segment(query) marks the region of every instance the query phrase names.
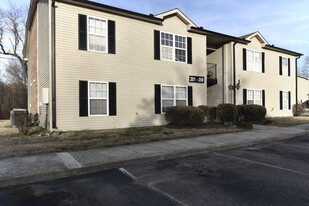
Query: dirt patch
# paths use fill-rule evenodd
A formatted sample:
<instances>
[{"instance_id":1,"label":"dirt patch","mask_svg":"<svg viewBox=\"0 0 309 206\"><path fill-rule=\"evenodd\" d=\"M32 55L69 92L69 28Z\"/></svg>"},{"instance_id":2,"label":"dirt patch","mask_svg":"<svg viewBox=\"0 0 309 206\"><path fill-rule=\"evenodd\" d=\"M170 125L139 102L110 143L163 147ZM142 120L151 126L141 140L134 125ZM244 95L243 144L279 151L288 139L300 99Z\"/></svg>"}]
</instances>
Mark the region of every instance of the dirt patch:
<instances>
[{"instance_id":1,"label":"dirt patch","mask_svg":"<svg viewBox=\"0 0 309 206\"><path fill-rule=\"evenodd\" d=\"M279 117L267 118L267 125L276 126L280 127L293 126L303 124L309 124L309 117L305 116L301 116L299 117Z\"/></svg>"},{"instance_id":2,"label":"dirt patch","mask_svg":"<svg viewBox=\"0 0 309 206\"><path fill-rule=\"evenodd\" d=\"M18 132L17 128L12 127L10 124L10 120L0 120L0 135L15 134L19 133Z\"/></svg>"}]
</instances>

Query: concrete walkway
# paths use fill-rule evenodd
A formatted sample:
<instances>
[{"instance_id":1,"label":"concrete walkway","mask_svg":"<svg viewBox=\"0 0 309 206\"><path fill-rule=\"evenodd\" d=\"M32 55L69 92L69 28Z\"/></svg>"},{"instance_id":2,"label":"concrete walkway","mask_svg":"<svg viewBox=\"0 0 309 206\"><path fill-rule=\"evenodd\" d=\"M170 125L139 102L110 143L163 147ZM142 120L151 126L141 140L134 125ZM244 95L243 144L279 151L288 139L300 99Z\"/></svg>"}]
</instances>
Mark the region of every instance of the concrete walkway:
<instances>
[{"instance_id":1,"label":"concrete walkway","mask_svg":"<svg viewBox=\"0 0 309 206\"><path fill-rule=\"evenodd\" d=\"M46 180L91 172L118 167L130 164L135 164L145 162L192 155L239 147L276 140L282 139L305 134L309 134L309 124L305 124L291 127L277 127L254 125L255 129L251 131L203 136L199 137L170 140L132 145L128 145L115 147L89 150L66 153L54 153L29 156L0 159L0 187L28 183L38 181Z\"/></svg>"}]
</instances>

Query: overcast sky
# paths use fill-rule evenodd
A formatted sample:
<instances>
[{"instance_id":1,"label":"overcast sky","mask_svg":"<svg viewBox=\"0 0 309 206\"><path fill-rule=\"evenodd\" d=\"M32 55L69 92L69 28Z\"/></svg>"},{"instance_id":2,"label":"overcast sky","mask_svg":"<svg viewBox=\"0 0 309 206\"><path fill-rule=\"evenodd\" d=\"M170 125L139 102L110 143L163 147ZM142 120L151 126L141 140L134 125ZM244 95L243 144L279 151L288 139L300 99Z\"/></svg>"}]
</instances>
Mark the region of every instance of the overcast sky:
<instances>
[{"instance_id":1,"label":"overcast sky","mask_svg":"<svg viewBox=\"0 0 309 206\"><path fill-rule=\"evenodd\" d=\"M162 0L91 0L98 2L125 9L146 14L157 14L174 8L178 8L188 16L194 23L207 29L235 36L239 36L250 33L258 30L270 44L274 44L275 46L302 53L306 56L309 56L309 0L299 0L295 1L287 0L261 0L257 1L239 0ZM21 4L29 4L30 0L15 0ZM8 0L1 0L2 6L6 6ZM304 58L300 58L299 65L301 66Z\"/></svg>"}]
</instances>

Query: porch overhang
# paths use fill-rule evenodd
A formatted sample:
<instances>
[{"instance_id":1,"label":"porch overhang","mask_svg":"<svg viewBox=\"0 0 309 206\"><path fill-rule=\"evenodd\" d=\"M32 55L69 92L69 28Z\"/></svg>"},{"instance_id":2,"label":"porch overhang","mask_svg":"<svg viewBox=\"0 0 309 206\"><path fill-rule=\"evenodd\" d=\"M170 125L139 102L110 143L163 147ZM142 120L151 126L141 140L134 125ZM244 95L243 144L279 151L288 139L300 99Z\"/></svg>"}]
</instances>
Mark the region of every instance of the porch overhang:
<instances>
[{"instance_id":1,"label":"porch overhang","mask_svg":"<svg viewBox=\"0 0 309 206\"><path fill-rule=\"evenodd\" d=\"M189 32L201 34L207 36L207 48L217 49L230 42L237 42L243 44L247 44L251 42L251 41L244 39L228 35L212 31L204 29L201 27L191 27L189 31Z\"/></svg>"}]
</instances>

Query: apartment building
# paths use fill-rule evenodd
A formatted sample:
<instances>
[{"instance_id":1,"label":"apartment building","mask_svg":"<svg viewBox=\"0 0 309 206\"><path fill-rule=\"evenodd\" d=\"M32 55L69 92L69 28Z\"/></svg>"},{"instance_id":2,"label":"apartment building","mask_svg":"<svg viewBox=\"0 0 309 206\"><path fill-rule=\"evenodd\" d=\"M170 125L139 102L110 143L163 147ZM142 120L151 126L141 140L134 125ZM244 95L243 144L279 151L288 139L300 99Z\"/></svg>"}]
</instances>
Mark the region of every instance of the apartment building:
<instances>
[{"instance_id":1,"label":"apartment building","mask_svg":"<svg viewBox=\"0 0 309 206\"><path fill-rule=\"evenodd\" d=\"M288 116L292 115L290 106L296 101L296 76L295 69L296 57L302 54L272 46L257 32L241 37L236 37L208 30L198 26L179 10L175 9L155 15L151 14L147 15L84 0L32 0L27 21L26 43L24 49L24 56L29 68L28 93L29 97L28 110L33 114L38 113L41 125L49 129L70 130L103 129L159 125L166 124L164 114L167 108L176 105L209 105L214 106L220 103L233 103L233 92L228 89L229 85L240 79L240 89L236 93L236 104L256 104L265 105L270 116Z\"/></svg>"}]
</instances>

